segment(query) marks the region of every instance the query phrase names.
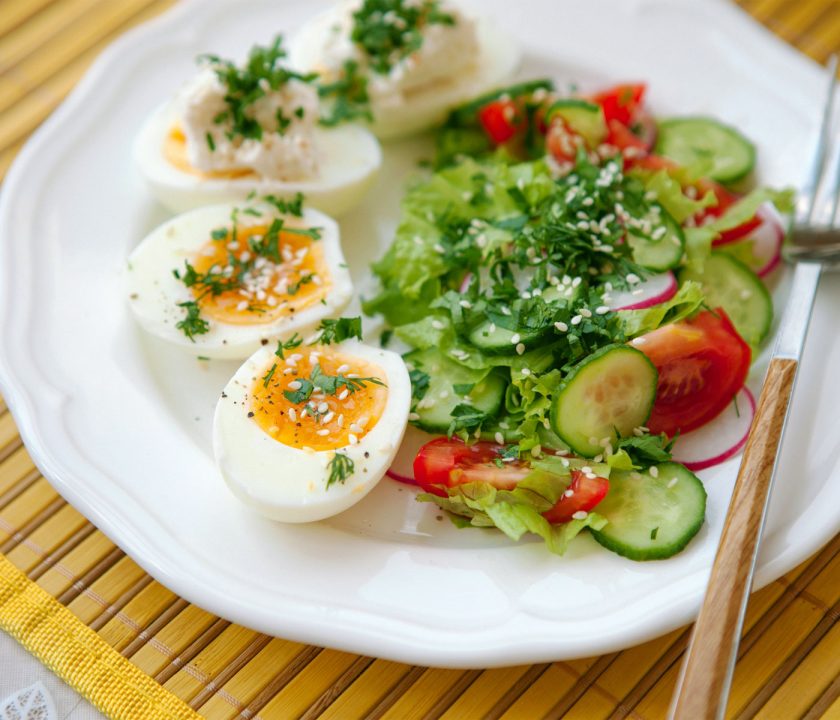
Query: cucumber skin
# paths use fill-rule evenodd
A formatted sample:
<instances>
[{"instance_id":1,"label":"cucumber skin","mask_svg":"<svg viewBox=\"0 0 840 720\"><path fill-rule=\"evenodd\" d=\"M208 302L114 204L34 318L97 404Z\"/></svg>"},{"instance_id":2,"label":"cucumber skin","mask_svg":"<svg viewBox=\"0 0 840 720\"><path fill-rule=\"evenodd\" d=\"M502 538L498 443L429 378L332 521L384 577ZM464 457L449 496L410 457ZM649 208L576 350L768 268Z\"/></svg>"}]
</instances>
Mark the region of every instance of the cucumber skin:
<instances>
[{"instance_id":1,"label":"cucumber skin","mask_svg":"<svg viewBox=\"0 0 840 720\"><path fill-rule=\"evenodd\" d=\"M590 529L594 539L605 548L625 558L636 561L660 560L670 558L684 550L699 531L705 521L705 514L708 496L704 486L697 476L679 463L671 462L657 465L660 470L668 466L677 466L681 472L687 474L699 487L702 492L703 512L698 515L693 522L688 525L683 536L677 541L661 548L634 549L626 544L609 537L609 522L603 530ZM598 512L597 505L593 512Z\"/></svg>"},{"instance_id":2,"label":"cucumber skin","mask_svg":"<svg viewBox=\"0 0 840 720\"><path fill-rule=\"evenodd\" d=\"M668 127L689 122L701 122L713 125L734 139L738 145L746 149L746 154L748 158L748 162L741 171L723 176L709 176L724 185L734 185L750 175L754 169L756 160L756 152L755 145L746 138L736 129L712 118L701 116L686 116L665 119L658 122L659 138L656 144L655 151L668 157L666 152L660 147L661 138L667 135Z\"/></svg>"},{"instance_id":3,"label":"cucumber skin","mask_svg":"<svg viewBox=\"0 0 840 720\"><path fill-rule=\"evenodd\" d=\"M485 340L480 337L481 329L490 325L489 321L482 323L473 329L468 335L469 341L479 349L484 355L511 355L516 354L516 345L508 342L497 345L487 345ZM520 337L520 341L527 350L539 345L552 328L548 327L537 331L531 331L523 330L519 331ZM505 328L496 328L501 329L507 330ZM517 331L509 331L513 333Z\"/></svg>"},{"instance_id":4,"label":"cucumber skin","mask_svg":"<svg viewBox=\"0 0 840 720\"><path fill-rule=\"evenodd\" d=\"M593 453L589 447L583 448L570 441L559 428L560 423L557 417L557 410L558 402L564 391L588 365L600 359L614 350L619 349L632 351L643 357L653 371L655 378L650 406L643 420L639 425L644 425L649 419L655 400L655 396L658 378L658 372L655 366L643 352L627 345L612 344L599 349L579 363L563 381L552 399L550 411L550 422L552 431L573 451L583 457L593 457L601 452L600 446Z\"/></svg>"},{"instance_id":5,"label":"cucumber skin","mask_svg":"<svg viewBox=\"0 0 840 720\"><path fill-rule=\"evenodd\" d=\"M650 243L641 238L637 238L638 247L634 242L632 233L628 233L628 242L633 250L635 262L650 270L661 272L678 268L685 254L685 234L680 226L668 213L665 209L661 208L662 217L666 219L664 225L669 229L669 233L658 242ZM654 248L671 242L671 236L677 236L681 243L678 248L674 244L673 249L668 248L673 258L671 262L665 263L661 262L645 264L644 258L636 258L636 248L648 245Z\"/></svg>"}]
</instances>

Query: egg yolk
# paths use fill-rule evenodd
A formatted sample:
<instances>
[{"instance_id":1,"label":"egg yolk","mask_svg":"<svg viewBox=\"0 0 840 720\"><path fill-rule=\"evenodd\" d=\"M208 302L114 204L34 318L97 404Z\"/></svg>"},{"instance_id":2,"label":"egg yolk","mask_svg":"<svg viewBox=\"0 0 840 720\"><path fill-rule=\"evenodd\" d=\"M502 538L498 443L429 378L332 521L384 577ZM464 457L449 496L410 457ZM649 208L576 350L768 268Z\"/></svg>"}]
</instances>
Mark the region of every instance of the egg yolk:
<instances>
[{"instance_id":1,"label":"egg yolk","mask_svg":"<svg viewBox=\"0 0 840 720\"><path fill-rule=\"evenodd\" d=\"M190 164L187 154L186 136L180 126L176 125L168 131L163 144L163 155L167 162L179 170L202 179L233 179L255 174L252 170L245 168L234 168L226 170L204 171L198 169Z\"/></svg>"},{"instance_id":2,"label":"egg yolk","mask_svg":"<svg viewBox=\"0 0 840 720\"><path fill-rule=\"evenodd\" d=\"M251 392L250 415L266 433L281 443L296 448L310 448L314 450L332 450L358 443L377 423L385 408L388 391L384 384L385 375L378 366L355 357L342 355L322 346L311 349L303 347L287 352L285 360L278 358L274 366L268 366L264 377L255 379ZM324 384L336 386L327 388L317 385L317 373L312 375L316 365L322 375L328 377ZM300 397L301 390L305 396L314 377L316 384L306 399Z\"/></svg>"},{"instance_id":3,"label":"egg yolk","mask_svg":"<svg viewBox=\"0 0 840 720\"><path fill-rule=\"evenodd\" d=\"M326 297L331 285L322 248L318 241L307 236L281 230L277 240L276 257L271 258L256 254L250 243L262 241L267 231L267 226L253 226L229 228L225 238L206 242L190 260L198 275L220 278L240 276L239 282L230 283L230 288L214 294L207 283L194 284L191 288L200 305L202 314L223 323L237 325L271 323L284 316L290 316Z\"/></svg>"}]
</instances>

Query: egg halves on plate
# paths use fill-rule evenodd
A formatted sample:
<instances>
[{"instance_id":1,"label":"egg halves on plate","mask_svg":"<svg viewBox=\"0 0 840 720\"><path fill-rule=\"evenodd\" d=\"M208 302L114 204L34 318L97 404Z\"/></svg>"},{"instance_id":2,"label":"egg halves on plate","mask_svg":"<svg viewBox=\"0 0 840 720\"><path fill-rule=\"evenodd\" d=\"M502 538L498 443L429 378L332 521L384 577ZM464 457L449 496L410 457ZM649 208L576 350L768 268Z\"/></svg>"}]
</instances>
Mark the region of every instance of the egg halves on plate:
<instances>
[{"instance_id":1,"label":"egg halves on plate","mask_svg":"<svg viewBox=\"0 0 840 720\"><path fill-rule=\"evenodd\" d=\"M275 205L268 201L219 205L187 212L161 225L142 241L129 258L127 276L130 307L146 331L204 357L244 359L260 347L264 341L297 332L303 335L311 333L323 318L339 315L352 297L352 283L341 250L338 225L331 218L317 211L275 200Z\"/></svg>"},{"instance_id":2,"label":"egg halves on plate","mask_svg":"<svg viewBox=\"0 0 840 720\"><path fill-rule=\"evenodd\" d=\"M412 389L405 365L398 354L350 340L333 345L301 346L280 351L284 357L279 357L273 347L262 347L243 364L225 388L217 405L214 423L214 451L221 474L234 494L244 503L266 517L286 522L306 522L322 519L345 510L365 496L381 479L393 460L405 431Z\"/></svg>"}]
</instances>

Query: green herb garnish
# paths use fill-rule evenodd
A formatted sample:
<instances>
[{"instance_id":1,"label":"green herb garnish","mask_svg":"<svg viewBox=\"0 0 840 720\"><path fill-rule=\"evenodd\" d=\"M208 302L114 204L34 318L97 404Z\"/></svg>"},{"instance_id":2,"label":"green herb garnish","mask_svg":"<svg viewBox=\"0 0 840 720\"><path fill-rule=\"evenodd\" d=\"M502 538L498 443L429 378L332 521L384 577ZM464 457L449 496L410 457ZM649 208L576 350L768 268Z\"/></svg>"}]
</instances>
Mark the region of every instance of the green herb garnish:
<instances>
[{"instance_id":1,"label":"green herb garnish","mask_svg":"<svg viewBox=\"0 0 840 720\"><path fill-rule=\"evenodd\" d=\"M343 483L354 473L354 461L345 454L338 451L337 450L328 465L329 473L327 480L327 488L336 483Z\"/></svg>"}]
</instances>

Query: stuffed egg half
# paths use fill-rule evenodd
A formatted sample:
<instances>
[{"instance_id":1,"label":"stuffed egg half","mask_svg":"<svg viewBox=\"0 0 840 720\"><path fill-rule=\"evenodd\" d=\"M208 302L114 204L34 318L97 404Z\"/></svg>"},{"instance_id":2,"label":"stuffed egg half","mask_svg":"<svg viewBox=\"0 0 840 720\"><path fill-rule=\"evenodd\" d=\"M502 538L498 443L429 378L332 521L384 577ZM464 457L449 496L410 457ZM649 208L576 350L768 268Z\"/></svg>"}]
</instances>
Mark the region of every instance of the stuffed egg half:
<instances>
[{"instance_id":1,"label":"stuffed egg half","mask_svg":"<svg viewBox=\"0 0 840 720\"><path fill-rule=\"evenodd\" d=\"M268 340L296 332L306 335L312 332L323 318L338 315L351 299L353 287L340 246L339 228L334 220L317 211L300 207L300 199L292 204L261 202L217 205L187 212L165 223L148 235L129 257L126 281L131 310L146 331L203 357L244 359Z\"/></svg>"},{"instance_id":2,"label":"stuffed egg half","mask_svg":"<svg viewBox=\"0 0 840 720\"><path fill-rule=\"evenodd\" d=\"M286 522L306 522L322 519L343 511L362 499L379 481L392 462L402 440L409 412L411 389L408 374L400 355L350 339L338 344L275 349L269 346L260 349L243 364L222 392L214 418L214 453L222 476L235 495L248 506L266 517Z\"/></svg>"},{"instance_id":3,"label":"stuffed egg half","mask_svg":"<svg viewBox=\"0 0 840 720\"><path fill-rule=\"evenodd\" d=\"M517 43L485 16L473 16L449 0L345 0L307 22L292 39L290 46L291 64L300 70L320 73L323 82L334 82L347 76L348 62L365 78L373 119L372 129L379 138L392 138L410 135L442 123L451 109L505 82L516 69L521 58ZM380 42L383 35L389 39L386 43ZM391 8L383 12L383 4Z\"/></svg>"},{"instance_id":4,"label":"stuffed egg half","mask_svg":"<svg viewBox=\"0 0 840 720\"><path fill-rule=\"evenodd\" d=\"M278 38L272 46L253 48L247 62L242 66L214 57L204 58L199 73L183 86L176 98L153 112L134 141L135 161L156 198L172 212L181 212L204 205L245 199L252 192L289 198L301 191L312 206L337 216L355 206L369 188L381 163L381 150L375 137L360 125L346 124L329 128L320 126L320 100L313 78L293 73L282 65L285 54Z\"/></svg>"}]
</instances>

